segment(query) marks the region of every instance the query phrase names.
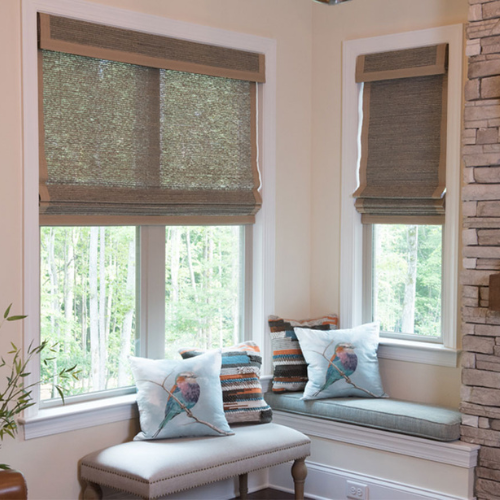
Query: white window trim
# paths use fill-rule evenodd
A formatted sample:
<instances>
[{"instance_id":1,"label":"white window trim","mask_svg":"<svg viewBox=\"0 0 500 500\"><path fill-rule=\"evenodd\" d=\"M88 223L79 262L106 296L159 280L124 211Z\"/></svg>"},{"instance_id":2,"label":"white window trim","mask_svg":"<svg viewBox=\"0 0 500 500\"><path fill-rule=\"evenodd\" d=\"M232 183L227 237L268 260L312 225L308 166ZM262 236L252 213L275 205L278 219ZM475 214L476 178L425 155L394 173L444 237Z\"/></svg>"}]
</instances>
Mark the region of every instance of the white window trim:
<instances>
[{"instance_id":1,"label":"white window trim","mask_svg":"<svg viewBox=\"0 0 500 500\"><path fill-rule=\"evenodd\" d=\"M252 312L253 338L261 348L263 355L263 365L269 372L271 367L270 342L267 332L267 317L274 312L275 240L275 169L276 147L276 40L183 22L78 0L22 0L23 89L24 177L24 312L28 317L23 321L25 350L32 341L36 346L40 340L40 310L38 184L38 113L37 62L37 12L70 17L117 27L262 53L266 56L266 84L258 85L259 111L259 154L261 170L263 204L253 227L252 250ZM38 391L33 391L35 405L26 411L22 422L26 439L68 431L101 424L130 419L135 413L135 395L124 396L48 409L38 410ZM26 381L27 385L39 380L39 364L35 359L30 368L31 374ZM148 345L147 350L155 348Z\"/></svg>"},{"instance_id":2,"label":"white window trim","mask_svg":"<svg viewBox=\"0 0 500 500\"><path fill-rule=\"evenodd\" d=\"M458 313L458 284L461 158L460 153L463 76L463 25L459 24L430 29L343 42L342 182L341 189L341 259L340 282L342 289L340 304L341 327L346 328L362 324L363 271L363 235L361 219L354 206L352 195L358 185L358 174L360 143L359 126L361 84L356 84L354 79L357 55L443 43L449 43L447 147L446 176L447 180L446 209L443 252L443 318L442 345L385 338L380 341L379 357L447 366L456 366L459 352L457 335Z\"/></svg>"}]
</instances>

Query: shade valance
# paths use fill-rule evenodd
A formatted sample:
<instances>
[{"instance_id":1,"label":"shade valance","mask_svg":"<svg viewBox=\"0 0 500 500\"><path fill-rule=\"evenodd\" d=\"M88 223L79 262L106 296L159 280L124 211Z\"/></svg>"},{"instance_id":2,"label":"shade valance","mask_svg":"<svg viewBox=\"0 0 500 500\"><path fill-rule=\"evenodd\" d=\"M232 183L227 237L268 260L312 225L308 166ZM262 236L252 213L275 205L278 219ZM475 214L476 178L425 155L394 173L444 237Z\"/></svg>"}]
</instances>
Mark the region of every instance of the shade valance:
<instances>
[{"instance_id":1,"label":"shade valance","mask_svg":"<svg viewBox=\"0 0 500 500\"><path fill-rule=\"evenodd\" d=\"M265 82L265 58L262 54L157 35L124 29L46 14L39 14L39 47L43 49L149 67L174 70L258 82Z\"/></svg>"},{"instance_id":2,"label":"shade valance","mask_svg":"<svg viewBox=\"0 0 500 500\"><path fill-rule=\"evenodd\" d=\"M141 58L148 52L172 56L167 50L173 40L189 54L188 63L192 66L196 52L205 57L202 66L212 65L219 47L204 46L187 42L50 16L41 16L40 61L40 210L42 224L70 224L74 221L103 224L110 220L114 223L177 223L183 219L192 223L251 223L261 204L256 156L256 84L250 80L217 76L200 71L166 69L158 63L153 66L125 61L135 46ZM257 61L262 61L261 55L255 53L254 62L245 69L235 64L230 71L247 71ZM126 57L108 58L110 49L119 54L121 47ZM82 56L82 51L71 49L87 45L93 49ZM50 27L49 37L43 29L44 24ZM179 59L183 50L173 50Z\"/></svg>"},{"instance_id":3,"label":"shade valance","mask_svg":"<svg viewBox=\"0 0 500 500\"><path fill-rule=\"evenodd\" d=\"M418 222L430 217L435 223L443 223L445 207L446 124L447 110L446 44L433 46L359 56L357 63L356 80L364 83L363 94L363 121L361 135L360 185L354 194L356 208L362 215L362 222L398 223L403 217L407 221Z\"/></svg>"}]
</instances>

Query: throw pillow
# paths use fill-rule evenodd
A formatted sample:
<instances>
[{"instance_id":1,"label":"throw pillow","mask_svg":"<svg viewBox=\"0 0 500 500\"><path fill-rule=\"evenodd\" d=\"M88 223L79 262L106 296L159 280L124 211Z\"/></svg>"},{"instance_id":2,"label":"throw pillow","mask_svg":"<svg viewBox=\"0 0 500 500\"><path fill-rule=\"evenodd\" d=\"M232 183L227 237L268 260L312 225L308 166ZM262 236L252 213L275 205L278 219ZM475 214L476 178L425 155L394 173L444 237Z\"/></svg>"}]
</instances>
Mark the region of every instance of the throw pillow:
<instances>
[{"instance_id":1,"label":"throw pillow","mask_svg":"<svg viewBox=\"0 0 500 500\"><path fill-rule=\"evenodd\" d=\"M296 327L295 331L308 366L308 381L304 391L303 400L320 399L335 397L386 397L380 380L377 352L379 340L379 323L370 323L351 329L347 329L328 332L321 332Z\"/></svg>"},{"instance_id":2,"label":"throw pillow","mask_svg":"<svg viewBox=\"0 0 500 500\"><path fill-rule=\"evenodd\" d=\"M137 399L140 415L141 432L134 438L135 440L172 438L194 436L219 436L232 434L224 414L222 400L222 392L219 377L221 365L221 351L212 351L197 357L186 360L156 360L134 357L129 357L138 392Z\"/></svg>"},{"instance_id":3,"label":"throw pillow","mask_svg":"<svg viewBox=\"0 0 500 500\"><path fill-rule=\"evenodd\" d=\"M262 359L259 347L254 342L248 341L231 347L222 349L222 365L220 373L224 410L228 423L232 424L243 423L269 423L272 419L272 411L269 405L265 402L260 381L260 374ZM180 349L180 354L184 359L203 354L204 350L196 348L190 349Z\"/></svg>"},{"instance_id":4,"label":"throw pillow","mask_svg":"<svg viewBox=\"0 0 500 500\"><path fill-rule=\"evenodd\" d=\"M274 369L272 387L272 392L284 392L303 391L307 382L307 365L302 353L299 343L294 331L295 327L302 327L317 330L332 330L337 328L338 320L337 316L333 314L318 318L299 321L281 318L274 316L269 316L269 324L271 335L271 343L273 355L273 367Z\"/></svg>"}]
</instances>

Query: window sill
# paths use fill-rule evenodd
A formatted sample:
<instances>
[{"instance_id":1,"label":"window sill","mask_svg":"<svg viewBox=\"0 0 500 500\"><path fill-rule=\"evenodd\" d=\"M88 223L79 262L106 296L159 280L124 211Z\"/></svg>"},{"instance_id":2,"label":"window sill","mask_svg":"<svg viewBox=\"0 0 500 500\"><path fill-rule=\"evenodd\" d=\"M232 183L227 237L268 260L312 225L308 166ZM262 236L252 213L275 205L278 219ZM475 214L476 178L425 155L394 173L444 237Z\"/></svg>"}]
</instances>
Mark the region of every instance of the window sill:
<instances>
[{"instance_id":1,"label":"window sill","mask_svg":"<svg viewBox=\"0 0 500 500\"><path fill-rule=\"evenodd\" d=\"M445 347L440 344L413 341L396 339L382 338L379 343L378 358L387 359L442 366L449 367L457 367L460 350Z\"/></svg>"},{"instance_id":2,"label":"window sill","mask_svg":"<svg viewBox=\"0 0 500 500\"><path fill-rule=\"evenodd\" d=\"M39 410L37 416L19 420L19 424L23 425L25 439L31 439L110 423L136 418L138 414L136 402L136 393L127 395L51 408Z\"/></svg>"}]
</instances>

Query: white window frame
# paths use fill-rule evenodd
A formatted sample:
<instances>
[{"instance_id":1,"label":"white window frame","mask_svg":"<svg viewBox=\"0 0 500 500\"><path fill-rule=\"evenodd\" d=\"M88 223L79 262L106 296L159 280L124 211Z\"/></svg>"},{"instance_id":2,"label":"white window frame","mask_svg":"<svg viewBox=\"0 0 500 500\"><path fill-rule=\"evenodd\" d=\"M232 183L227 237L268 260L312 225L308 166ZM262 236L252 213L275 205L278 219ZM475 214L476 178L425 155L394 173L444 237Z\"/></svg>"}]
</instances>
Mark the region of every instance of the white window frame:
<instances>
[{"instance_id":1,"label":"white window frame","mask_svg":"<svg viewBox=\"0 0 500 500\"><path fill-rule=\"evenodd\" d=\"M263 203L251 231L251 238L245 238L251 247L252 259L246 264L252 267L251 297L245 299L251 302L251 318L245 318L247 328L253 324L253 339L262 349L264 373L271 372L270 341L267 332L267 317L274 312L275 240L275 168L276 146L276 40L228 31L102 5L82 0L22 0L23 90L24 180L24 314L29 315L24 321L24 346L40 342L40 267L38 197L39 157L38 142L37 12L69 17L112 26L266 54L266 84L258 84L258 97L259 161L261 173ZM25 439L33 438L132 418L136 414L135 395L127 395L40 410L38 391L33 391L35 405L26 411L23 419ZM40 364L35 359L30 368L31 374L26 380L27 385L39 380ZM149 337L144 344L144 355L164 347ZM162 313L158 310L149 310L140 321L158 322ZM147 283L146 290L156 294L160 283ZM161 285L164 294L164 281Z\"/></svg>"},{"instance_id":2,"label":"white window frame","mask_svg":"<svg viewBox=\"0 0 500 500\"><path fill-rule=\"evenodd\" d=\"M363 323L363 227L360 214L355 209L352 194L357 188L359 181L361 96L362 84L357 84L354 79L357 55L411 48L422 46L444 43L449 43L448 98L446 176L447 185L443 251L442 344L398 339L382 338L380 343L379 357L407 361L456 367L458 358L458 289L461 161L460 151L463 79L463 25L459 24L423 30L348 41L343 43L342 170L341 199L341 230L340 309L341 326L346 329Z\"/></svg>"}]
</instances>

